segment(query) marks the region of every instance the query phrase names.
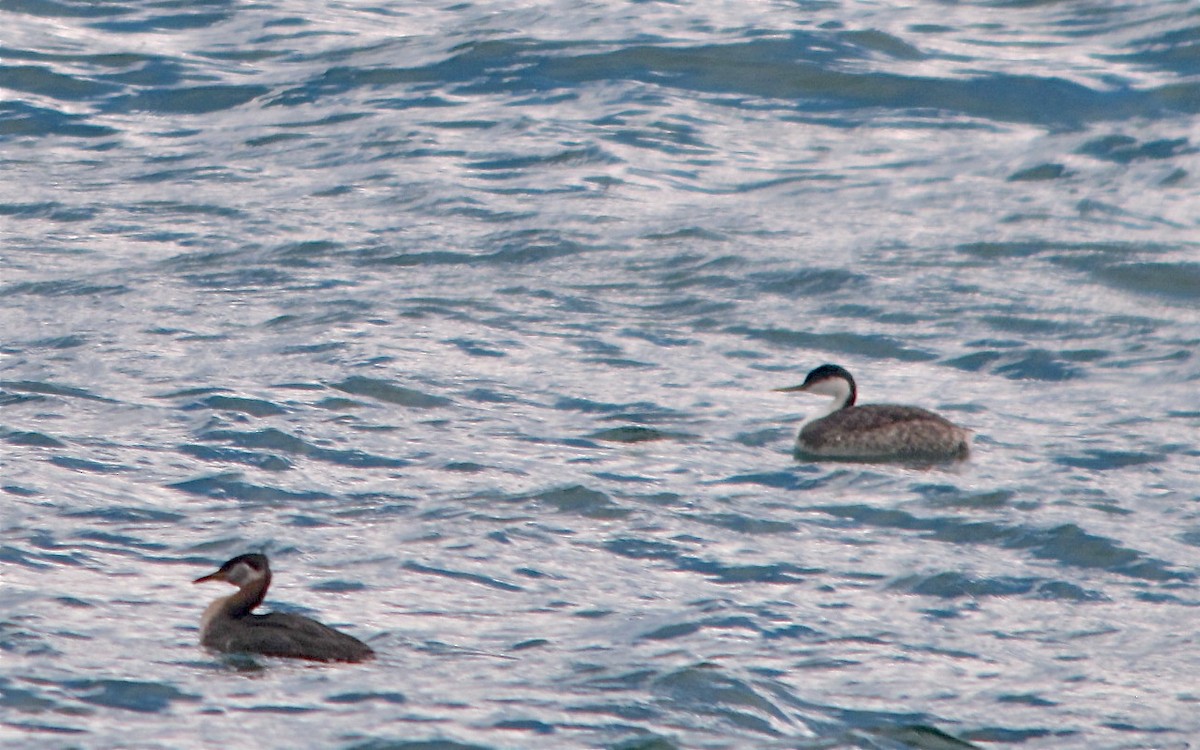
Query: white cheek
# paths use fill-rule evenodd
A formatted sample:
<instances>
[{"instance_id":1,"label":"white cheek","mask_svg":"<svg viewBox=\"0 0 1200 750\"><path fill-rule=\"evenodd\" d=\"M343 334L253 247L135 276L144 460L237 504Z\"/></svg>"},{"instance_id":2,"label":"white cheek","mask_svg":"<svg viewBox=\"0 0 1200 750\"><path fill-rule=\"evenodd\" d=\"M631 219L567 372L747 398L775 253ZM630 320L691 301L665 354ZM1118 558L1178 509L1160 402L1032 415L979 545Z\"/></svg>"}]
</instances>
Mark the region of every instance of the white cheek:
<instances>
[{"instance_id":1,"label":"white cheek","mask_svg":"<svg viewBox=\"0 0 1200 750\"><path fill-rule=\"evenodd\" d=\"M832 378L818 383L809 389L809 392L825 396L833 397L837 403L842 402L848 398L850 391L849 384L844 380L840 378Z\"/></svg>"},{"instance_id":2,"label":"white cheek","mask_svg":"<svg viewBox=\"0 0 1200 750\"><path fill-rule=\"evenodd\" d=\"M835 397L839 395L841 380L830 379L821 381L808 388L808 392L818 395Z\"/></svg>"},{"instance_id":3,"label":"white cheek","mask_svg":"<svg viewBox=\"0 0 1200 750\"><path fill-rule=\"evenodd\" d=\"M247 583L261 578L262 574L258 571L248 565L241 563L236 566L230 573L228 577L229 581L234 584L239 586L243 586Z\"/></svg>"}]
</instances>

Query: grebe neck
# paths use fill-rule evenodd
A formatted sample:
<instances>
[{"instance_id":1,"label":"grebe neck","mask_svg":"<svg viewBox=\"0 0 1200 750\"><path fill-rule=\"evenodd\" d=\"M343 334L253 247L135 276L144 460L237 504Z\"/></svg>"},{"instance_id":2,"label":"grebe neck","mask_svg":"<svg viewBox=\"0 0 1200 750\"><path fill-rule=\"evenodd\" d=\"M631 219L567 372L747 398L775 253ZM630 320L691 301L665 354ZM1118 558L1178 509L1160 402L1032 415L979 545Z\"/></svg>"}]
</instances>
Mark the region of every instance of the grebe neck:
<instances>
[{"instance_id":1,"label":"grebe neck","mask_svg":"<svg viewBox=\"0 0 1200 750\"><path fill-rule=\"evenodd\" d=\"M826 395L833 396L822 416L826 416L840 410L854 405L857 397L856 388L854 381L835 376L820 384L820 392Z\"/></svg>"},{"instance_id":2,"label":"grebe neck","mask_svg":"<svg viewBox=\"0 0 1200 750\"><path fill-rule=\"evenodd\" d=\"M266 593L271 582L271 575L268 569L261 577L247 581L237 592L223 600L224 604L223 609L231 618L238 618L247 616L264 601Z\"/></svg>"}]
</instances>

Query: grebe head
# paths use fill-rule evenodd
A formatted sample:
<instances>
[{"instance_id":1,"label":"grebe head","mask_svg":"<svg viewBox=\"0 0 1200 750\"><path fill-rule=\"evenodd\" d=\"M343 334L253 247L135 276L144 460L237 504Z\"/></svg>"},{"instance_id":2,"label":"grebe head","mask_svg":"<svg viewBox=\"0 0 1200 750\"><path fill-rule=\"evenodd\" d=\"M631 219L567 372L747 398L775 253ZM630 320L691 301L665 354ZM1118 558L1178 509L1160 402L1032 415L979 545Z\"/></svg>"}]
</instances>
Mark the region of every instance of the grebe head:
<instances>
[{"instance_id":1,"label":"grebe head","mask_svg":"<svg viewBox=\"0 0 1200 750\"><path fill-rule=\"evenodd\" d=\"M209 581L224 581L243 589L250 584L258 582L265 578L269 580L270 576L270 570L267 558L263 554L252 553L238 556L224 563L218 571L196 579L192 583L199 583Z\"/></svg>"},{"instance_id":2,"label":"grebe head","mask_svg":"<svg viewBox=\"0 0 1200 750\"><path fill-rule=\"evenodd\" d=\"M832 412L855 404L857 394L855 381L845 368L834 364L824 364L809 372L804 382L800 385L776 389L780 392L804 392L833 397Z\"/></svg>"}]
</instances>

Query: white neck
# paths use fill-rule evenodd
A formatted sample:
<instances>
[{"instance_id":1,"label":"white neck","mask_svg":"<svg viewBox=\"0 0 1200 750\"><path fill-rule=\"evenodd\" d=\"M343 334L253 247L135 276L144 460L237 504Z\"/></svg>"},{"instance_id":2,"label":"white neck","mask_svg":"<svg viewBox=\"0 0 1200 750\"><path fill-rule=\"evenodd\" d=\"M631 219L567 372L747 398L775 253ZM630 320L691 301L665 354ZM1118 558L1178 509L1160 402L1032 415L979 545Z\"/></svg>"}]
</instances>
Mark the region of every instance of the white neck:
<instances>
[{"instance_id":1,"label":"white neck","mask_svg":"<svg viewBox=\"0 0 1200 750\"><path fill-rule=\"evenodd\" d=\"M834 397L821 407L806 417L801 424L801 429L815 421L823 418L839 410L849 397L849 389L841 379L831 381L829 385L838 385L843 386L844 394L839 395L824 389L825 384L819 385L820 391L815 387L808 392L818 395L830 395Z\"/></svg>"},{"instance_id":2,"label":"white neck","mask_svg":"<svg viewBox=\"0 0 1200 750\"><path fill-rule=\"evenodd\" d=\"M824 407L815 414L814 419L825 417L841 409L842 400L836 399L836 398L827 402Z\"/></svg>"}]
</instances>

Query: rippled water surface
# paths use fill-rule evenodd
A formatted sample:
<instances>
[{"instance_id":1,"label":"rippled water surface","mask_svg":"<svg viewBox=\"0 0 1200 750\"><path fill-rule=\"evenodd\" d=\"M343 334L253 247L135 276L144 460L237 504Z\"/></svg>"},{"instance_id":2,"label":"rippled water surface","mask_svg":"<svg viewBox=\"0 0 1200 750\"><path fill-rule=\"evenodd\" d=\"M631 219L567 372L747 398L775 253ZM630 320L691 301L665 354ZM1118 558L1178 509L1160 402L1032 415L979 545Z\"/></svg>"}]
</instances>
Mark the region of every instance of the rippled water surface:
<instances>
[{"instance_id":1,"label":"rippled water surface","mask_svg":"<svg viewBox=\"0 0 1200 750\"><path fill-rule=\"evenodd\" d=\"M0 1L0 445L3 449L0 564L0 744L6 747L642 748L1186 748L1200 740L1200 361L1200 14L1193 3L975 2L509 3L87 2ZM975 430L974 457L954 466L807 463L791 457L796 428L821 402L772 392L825 361L854 370L863 400L924 404ZM331 666L214 656L197 646L200 611L226 587L188 583L231 556L253 550L269 554L276 572L269 607L314 615L368 641L380 657L368 665Z\"/></svg>"}]
</instances>

